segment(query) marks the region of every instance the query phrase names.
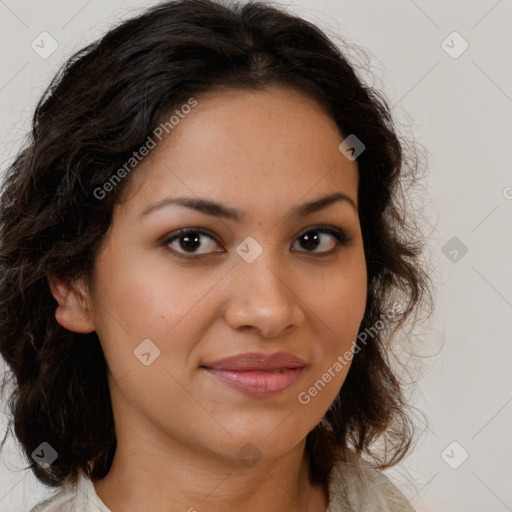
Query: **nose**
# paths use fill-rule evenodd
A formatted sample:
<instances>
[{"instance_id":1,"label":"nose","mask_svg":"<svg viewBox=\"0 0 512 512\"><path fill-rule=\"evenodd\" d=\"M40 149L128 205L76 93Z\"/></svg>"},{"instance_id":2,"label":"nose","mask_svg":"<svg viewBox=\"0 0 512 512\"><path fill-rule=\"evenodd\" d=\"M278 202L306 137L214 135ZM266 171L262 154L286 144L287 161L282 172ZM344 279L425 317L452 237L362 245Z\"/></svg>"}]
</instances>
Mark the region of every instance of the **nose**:
<instances>
[{"instance_id":1,"label":"nose","mask_svg":"<svg viewBox=\"0 0 512 512\"><path fill-rule=\"evenodd\" d=\"M240 259L230 273L230 294L224 310L225 321L235 330L256 330L263 338L277 338L297 328L303 321L305 316L300 298L294 292L291 274L278 269L274 258L267 258L264 251L261 256L252 263L248 263ZM273 268L269 265L274 261Z\"/></svg>"}]
</instances>

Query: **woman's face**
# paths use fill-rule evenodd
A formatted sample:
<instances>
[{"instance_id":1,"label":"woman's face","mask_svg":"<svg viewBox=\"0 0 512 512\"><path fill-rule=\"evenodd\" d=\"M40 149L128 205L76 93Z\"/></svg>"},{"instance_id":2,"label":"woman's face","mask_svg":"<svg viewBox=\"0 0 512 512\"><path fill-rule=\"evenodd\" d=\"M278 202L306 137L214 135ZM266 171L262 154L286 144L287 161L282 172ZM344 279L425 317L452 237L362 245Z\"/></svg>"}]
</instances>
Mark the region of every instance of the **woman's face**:
<instances>
[{"instance_id":1,"label":"woman's face","mask_svg":"<svg viewBox=\"0 0 512 512\"><path fill-rule=\"evenodd\" d=\"M240 458L251 449L263 457L276 457L295 447L320 421L340 390L350 364L339 365L339 357L351 349L365 310L367 277L357 206L358 170L356 162L348 160L337 148L344 138L331 118L314 101L294 90L275 87L262 91L234 91L210 93L197 98L198 103L149 154L132 173L124 204L116 206L108 239L98 255L94 285L89 296L91 318L102 345L111 374L109 380L117 430L140 442L173 444L223 457ZM179 198L216 203L219 207L195 207L159 202ZM323 207L302 208L306 204L336 193L349 198L329 202ZM272 365L257 354L271 356L279 352L290 354ZM334 232L342 230L350 240L340 244L321 224ZM177 230L193 228L188 235L177 236ZM307 391L316 383L316 392ZM235 361L220 361L235 356Z\"/></svg>"}]
</instances>

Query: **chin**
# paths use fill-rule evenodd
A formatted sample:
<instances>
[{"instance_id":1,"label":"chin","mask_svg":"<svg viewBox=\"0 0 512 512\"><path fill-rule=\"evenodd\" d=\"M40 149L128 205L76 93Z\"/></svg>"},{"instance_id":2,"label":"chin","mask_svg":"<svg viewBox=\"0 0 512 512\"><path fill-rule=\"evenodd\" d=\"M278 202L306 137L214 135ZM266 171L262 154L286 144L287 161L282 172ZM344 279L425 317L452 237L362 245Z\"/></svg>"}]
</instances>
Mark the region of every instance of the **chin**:
<instances>
[{"instance_id":1,"label":"chin","mask_svg":"<svg viewBox=\"0 0 512 512\"><path fill-rule=\"evenodd\" d=\"M253 429L249 432L244 432L233 435L233 439L229 439L230 448L228 452L232 456L242 461L247 457L250 461L252 458L263 459L274 459L283 456L297 446L301 441L305 440L306 433L302 437L296 429L294 432L285 431L278 432L279 427L277 422L273 429L257 430Z\"/></svg>"}]
</instances>

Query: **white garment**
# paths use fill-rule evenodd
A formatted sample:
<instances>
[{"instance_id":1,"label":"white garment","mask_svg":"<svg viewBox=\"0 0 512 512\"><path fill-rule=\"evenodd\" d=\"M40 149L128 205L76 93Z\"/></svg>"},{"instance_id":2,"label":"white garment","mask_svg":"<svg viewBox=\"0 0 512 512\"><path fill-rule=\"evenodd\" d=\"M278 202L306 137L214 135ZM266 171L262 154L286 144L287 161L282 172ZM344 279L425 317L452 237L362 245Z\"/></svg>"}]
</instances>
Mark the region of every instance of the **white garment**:
<instances>
[{"instance_id":1,"label":"white garment","mask_svg":"<svg viewBox=\"0 0 512 512\"><path fill-rule=\"evenodd\" d=\"M339 461L332 469L329 479L329 490L330 500L326 512L415 512L404 495L391 482L388 477L365 462L360 461L351 463ZM55 495L35 506L30 512L112 512L97 495L91 480L81 472L76 487L67 482L58 490Z\"/></svg>"},{"instance_id":2,"label":"white garment","mask_svg":"<svg viewBox=\"0 0 512 512\"><path fill-rule=\"evenodd\" d=\"M54 495L32 508L30 512L112 512L103 502L96 493L95 489L91 480L80 470L80 475L76 485L71 484L70 482L65 481L62 487L58 489Z\"/></svg>"}]
</instances>

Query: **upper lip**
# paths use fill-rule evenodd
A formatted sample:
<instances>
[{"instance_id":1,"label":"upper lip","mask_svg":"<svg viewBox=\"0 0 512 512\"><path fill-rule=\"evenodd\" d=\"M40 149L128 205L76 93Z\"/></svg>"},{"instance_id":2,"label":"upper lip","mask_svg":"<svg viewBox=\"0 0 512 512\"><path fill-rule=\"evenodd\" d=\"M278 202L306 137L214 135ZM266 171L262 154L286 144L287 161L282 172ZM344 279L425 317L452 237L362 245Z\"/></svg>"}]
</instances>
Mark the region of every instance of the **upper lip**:
<instances>
[{"instance_id":1,"label":"upper lip","mask_svg":"<svg viewBox=\"0 0 512 512\"><path fill-rule=\"evenodd\" d=\"M202 364L205 368L238 371L247 371L256 370L269 371L287 368L293 369L305 366L305 362L293 354L284 352L277 352L272 354L256 353L242 353L215 361Z\"/></svg>"}]
</instances>

